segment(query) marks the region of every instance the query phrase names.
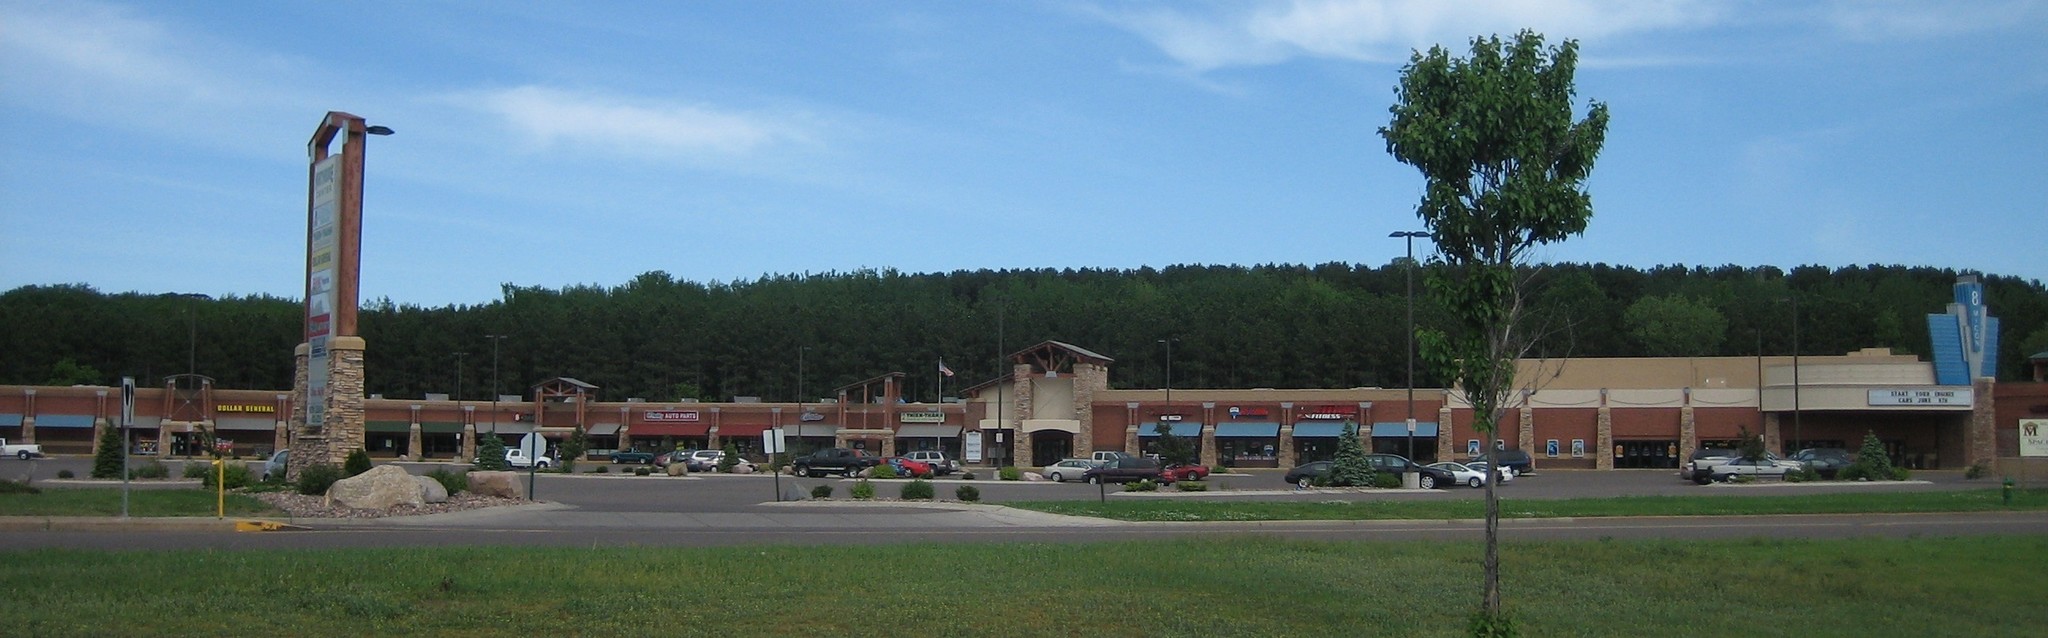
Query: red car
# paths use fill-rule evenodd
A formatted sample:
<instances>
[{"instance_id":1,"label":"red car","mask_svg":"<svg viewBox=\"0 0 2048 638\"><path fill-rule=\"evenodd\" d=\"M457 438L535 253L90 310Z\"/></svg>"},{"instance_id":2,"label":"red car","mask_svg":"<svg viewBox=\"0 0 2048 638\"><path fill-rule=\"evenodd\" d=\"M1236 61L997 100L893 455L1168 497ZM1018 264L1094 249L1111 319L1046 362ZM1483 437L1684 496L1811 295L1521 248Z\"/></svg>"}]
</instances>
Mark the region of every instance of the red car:
<instances>
[{"instance_id":1,"label":"red car","mask_svg":"<svg viewBox=\"0 0 2048 638\"><path fill-rule=\"evenodd\" d=\"M884 461L895 469L899 476L912 477L928 477L934 475L934 469L931 464L902 457L889 457Z\"/></svg>"},{"instance_id":2,"label":"red car","mask_svg":"<svg viewBox=\"0 0 2048 638\"><path fill-rule=\"evenodd\" d=\"M1179 481L1200 481L1206 479L1211 473L1208 467L1200 465L1181 465L1167 468L1161 471L1160 482L1165 483L1171 483Z\"/></svg>"}]
</instances>

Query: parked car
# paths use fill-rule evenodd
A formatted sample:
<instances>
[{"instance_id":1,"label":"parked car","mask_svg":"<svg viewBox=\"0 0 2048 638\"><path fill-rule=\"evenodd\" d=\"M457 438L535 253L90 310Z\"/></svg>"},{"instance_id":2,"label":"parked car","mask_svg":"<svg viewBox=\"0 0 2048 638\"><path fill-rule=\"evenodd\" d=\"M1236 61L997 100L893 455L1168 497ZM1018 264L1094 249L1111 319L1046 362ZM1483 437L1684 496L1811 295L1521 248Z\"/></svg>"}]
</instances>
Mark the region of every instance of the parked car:
<instances>
[{"instance_id":1,"label":"parked car","mask_svg":"<svg viewBox=\"0 0 2048 638\"><path fill-rule=\"evenodd\" d=\"M1326 460L1303 464L1289 470L1283 477L1286 482L1301 488L1307 488L1312 486L1319 480L1328 475L1332 462Z\"/></svg>"},{"instance_id":2,"label":"parked car","mask_svg":"<svg viewBox=\"0 0 2048 638\"><path fill-rule=\"evenodd\" d=\"M1453 462L1440 462L1428 465L1427 467L1445 470L1452 474L1454 483L1462 483L1473 488L1482 488L1488 479L1483 465L1477 469L1461 463Z\"/></svg>"},{"instance_id":3,"label":"parked car","mask_svg":"<svg viewBox=\"0 0 2048 638\"><path fill-rule=\"evenodd\" d=\"M1679 476L1684 480L1692 481L1703 486L1712 481L1711 468L1714 464L1741 457L1741 452L1733 448L1711 447L1702 447L1692 452L1687 463L1680 468Z\"/></svg>"},{"instance_id":4,"label":"parked car","mask_svg":"<svg viewBox=\"0 0 2048 638\"><path fill-rule=\"evenodd\" d=\"M1433 489L1450 486L1456 484L1455 477L1448 471L1418 464L1402 456L1390 454L1371 454L1366 456L1367 463L1372 466L1375 472L1390 472L1398 474L1413 472L1419 474L1418 485L1423 489Z\"/></svg>"},{"instance_id":5,"label":"parked car","mask_svg":"<svg viewBox=\"0 0 2048 638\"><path fill-rule=\"evenodd\" d=\"M1084 471L1083 478L1092 484L1111 482L1121 483L1148 480L1159 481L1161 477L1162 468L1153 460L1125 456Z\"/></svg>"},{"instance_id":6,"label":"parked car","mask_svg":"<svg viewBox=\"0 0 2048 638\"><path fill-rule=\"evenodd\" d=\"M824 448L794 459L792 465L792 474L805 475L815 479L828 474L840 474L850 478L883 462L881 458L864 449L836 448Z\"/></svg>"},{"instance_id":7,"label":"parked car","mask_svg":"<svg viewBox=\"0 0 2048 638\"><path fill-rule=\"evenodd\" d=\"M288 451L277 451L265 461L260 480L269 481L274 478L281 479L287 476L288 468Z\"/></svg>"},{"instance_id":8,"label":"parked car","mask_svg":"<svg viewBox=\"0 0 2048 638\"><path fill-rule=\"evenodd\" d=\"M1753 460L1736 458L1712 465L1709 471L1711 481L1728 481L1738 476L1764 477L1765 476L1781 478L1786 474L1800 469L1803 465L1796 461L1767 458Z\"/></svg>"},{"instance_id":9,"label":"parked car","mask_svg":"<svg viewBox=\"0 0 2048 638\"><path fill-rule=\"evenodd\" d=\"M958 471L959 466L943 452L933 450L912 451L904 455L906 458L930 464L934 473L941 476L951 474Z\"/></svg>"},{"instance_id":10,"label":"parked car","mask_svg":"<svg viewBox=\"0 0 2048 638\"><path fill-rule=\"evenodd\" d=\"M1499 467L1496 473L1501 484L1511 483L1515 477L1514 472L1506 467ZM1472 461L1464 463L1468 468L1477 471L1483 471L1490 466L1484 461Z\"/></svg>"},{"instance_id":11,"label":"parked car","mask_svg":"<svg viewBox=\"0 0 2048 638\"><path fill-rule=\"evenodd\" d=\"M933 475L934 469L930 464L905 457L889 457L884 461L893 468L900 477L927 477Z\"/></svg>"},{"instance_id":12,"label":"parked car","mask_svg":"<svg viewBox=\"0 0 2048 638\"><path fill-rule=\"evenodd\" d=\"M0 438L0 455L15 457L24 461L43 456L42 447L38 444L11 444L4 438Z\"/></svg>"},{"instance_id":13,"label":"parked car","mask_svg":"<svg viewBox=\"0 0 2048 638\"><path fill-rule=\"evenodd\" d=\"M1104 450L1104 451L1094 451L1091 458L1098 466L1113 460L1125 458L1132 458L1132 455L1125 452Z\"/></svg>"},{"instance_id":14,"label":"parked car","mask_svg":"<svg viewBox=\"0 0 2048 638\"><path fill-rule=\"evenodd\" d=\"M1534 472L1532 458L1527 452L1517 449L1496 449L1493 454L1499 465L1517 476ZM1484 457L1474 456L1465 461L1467 465L1473 462L1484 462Z\"/></svg>"},{"instance_id":15,"label":"parked car","mask_svg":"<svg viewBox=\"0 0 2048 638\"><path fill-rule=\"evenodd\" d=\"M1834 479L1839 471L1853 463L1853 455L1849 450L1842 448L1806 448L1794 453L1790 460L1799 462L1805 467L1813 470L1824 479Z\"/></svg>"},{"instance_id":16,"label":"parked car","mask_svg":"<svg viewBox=\"0 0 2048 638\"><path fill-rule=\"evenodd\" d=\"M610 462L614 464L631 463L645 465L655 464L656 456L653 452L632 449L623 451L615 451L611 456Z\"/></svg>"},{"instance_id":17,"label":"parked car","mask_svg":"<svg viewBox=\"0 0 2048 638\"><path fill-rule=\"evenodd\" d=\"M1063 482L1069 480L1084 480L1086 471L1097 466L1097 462L1090 459L1070 458L1042 467L1041 475L1055 482Z\"/></svg>"},{"instance_id":18,"label":"parked car","mask_svg":"<svg viewBox=\"0 0 2048 638\"><path fill-rule=\"evenodd\" d=\"M686 465L688 451L669 451L657 455L654 461L654 465L659 468L666 468L672 463L683 463Z\"/></svg>"},{"instance_id":19,"label":"parked car","mask_svg":"<svg viewBox=\"0 0 2048 638\"><path fill-rule=\"evenodd\" d=\"M1210 468L1200 465L1176 465L1162 470L1160 480L1164 483L1171 483L1179 481L1202 481L1210 475Z\"/></svg>"},{"instance_id":20,"label":"parked car","mask_svg":"<svg viewBox=\"0 0 2048 638\"><path fill-rule=\"evenodd\" d=\"M690 451L686 458L685 465L688 470L694 472L706 472L715 471L724 454L723 450L706 449Z\"/></svg>"}]
</instances>

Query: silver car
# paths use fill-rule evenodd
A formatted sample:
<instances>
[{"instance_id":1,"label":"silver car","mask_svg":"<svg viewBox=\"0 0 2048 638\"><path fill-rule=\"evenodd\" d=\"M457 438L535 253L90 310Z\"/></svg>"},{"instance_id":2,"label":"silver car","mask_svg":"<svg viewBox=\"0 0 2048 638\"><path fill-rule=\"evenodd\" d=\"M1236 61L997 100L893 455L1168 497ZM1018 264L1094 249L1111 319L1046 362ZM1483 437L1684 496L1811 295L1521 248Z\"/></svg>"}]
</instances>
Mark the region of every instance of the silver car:
<instances>
[{"instance_id":1,"label":"silver car","mask_svg":"<svg viewBox=\"0 0 2048 638\"><path fill-rule=\"evenodd\" d=\"M1086 471L1098 465L1094 460L1074 458L1072 459L1065 459L1051 465L1043 467L1041 473L1046 478L1055 482L1063 482L1067 480L1084 480Z\"/></svg>"},{"instance_id":2,"label":"silver car","mask_svg":"<svg viewBox=\"0 0 2048 638\"><path fill-rule=\"evenodd\" d=\"M287 476L288 466L288 451L277 451L265 462L262 472L261 480L268 481L274 478L281 480Z\"/></svg>"}]
</instances>

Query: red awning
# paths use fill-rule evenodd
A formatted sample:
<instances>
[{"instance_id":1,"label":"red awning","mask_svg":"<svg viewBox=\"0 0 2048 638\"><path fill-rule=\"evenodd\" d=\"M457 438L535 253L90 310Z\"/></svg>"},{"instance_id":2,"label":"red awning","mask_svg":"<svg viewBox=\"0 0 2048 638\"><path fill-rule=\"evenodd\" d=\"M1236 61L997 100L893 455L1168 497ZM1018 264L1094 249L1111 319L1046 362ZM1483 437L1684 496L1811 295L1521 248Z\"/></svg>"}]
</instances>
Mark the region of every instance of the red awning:
<instances>
[{"instance_id":1,"label":"red awning","mask_svg":"<svg viewBox=\"0 0 2048 638\"><path fill-rule=\"evenodd\" d=\"M695 424L667 424L637 423L630 426L627 430L628 435L636 437L663 436L708 436L710 425L701 423Z\"/></svg>"}]
</instances>

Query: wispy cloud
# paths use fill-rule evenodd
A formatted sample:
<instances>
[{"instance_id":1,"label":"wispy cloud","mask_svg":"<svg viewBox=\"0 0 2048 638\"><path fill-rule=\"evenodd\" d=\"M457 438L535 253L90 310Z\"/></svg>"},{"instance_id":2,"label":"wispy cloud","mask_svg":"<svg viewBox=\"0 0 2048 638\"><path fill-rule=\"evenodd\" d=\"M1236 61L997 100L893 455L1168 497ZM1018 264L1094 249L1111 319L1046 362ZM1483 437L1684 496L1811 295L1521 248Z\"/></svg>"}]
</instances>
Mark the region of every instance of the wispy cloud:
<instances>
[{"instance_id":1,"label":"wispy cloud","mask_svg":"<svg viewBox=\"0 0 2048 638\"><path fill-rule=\"evenodd\" d=\"M1918 39L1946 37L2027 24L2039 25L2044 15L2048 15L2048 7L2038 0L2022 0L1963 2L1872 1L1868 0L1837 1L1819 13L1822 21L1847 37L1866 40Z\"/></svg>"},{"instance_id":2,"label":"wispy cloud","mask_svg":"<svg viewBox=\"0 0 2048 638\"><path fill-rule=\"evenodd\" d=\"M1586 39L1710 25L1722 19L1724 5L1696 0L1555 0L1544 2L1509 0L1475 0L1456 2L1437 0L1277 0L1251 5L1228 3L1189 9L1183 7L1125 11L1099 9L1096 16L1139 35L1182 64L1197 71L1278 63L1298 57L1324 58L1373 62L1404 61L1410 51L1440 44L1456 48L1476 33L1511 33L1527 27L1558 37Z\"/></svg>"},{"instance_id":3,"label":"wispy cloud","mask_svg":"<svg viewBox=\"0 0 2048 638\"><path fill-rule=\"evenodd\" d=\"M628 97L531 85L469 93L454 98L499 118L509 130L541 147L586 147L635 155L742 155L783 144L808 144L816 142L815 125L804 115L756 112L691 103Z\"/></svg>"}]
</instances>

